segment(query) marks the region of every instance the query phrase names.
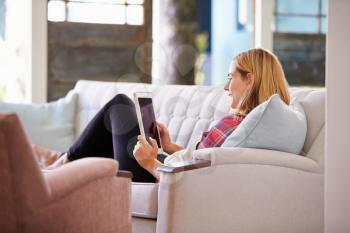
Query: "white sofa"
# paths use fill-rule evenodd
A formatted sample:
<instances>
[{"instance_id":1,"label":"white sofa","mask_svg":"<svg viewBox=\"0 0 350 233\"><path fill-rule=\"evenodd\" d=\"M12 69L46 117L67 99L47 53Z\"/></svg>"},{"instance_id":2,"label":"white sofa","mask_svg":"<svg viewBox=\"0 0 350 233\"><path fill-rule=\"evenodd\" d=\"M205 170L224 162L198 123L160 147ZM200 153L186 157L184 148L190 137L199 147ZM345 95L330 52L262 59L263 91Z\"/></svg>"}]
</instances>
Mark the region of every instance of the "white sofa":
<instances>
[{"instance_id":1,"label":"white sofa","mask_svg":"<svg viewBox=\"0 0 350 233\"><path fill-rule=\"evenodd\" d=\"M323 232L324 158L325 90L290 88L291 96L300 101L307 115L308 131L302 156L270 150L241 148L214 148L198 150L193 153L194 158L210 160L211 164L209 167L176 173L162 172L160 184L146 183L132 183L132 199L133 231L143 233L152 232L163 233L182 232L206 232L271 233L275 232L318 233ZM170 85L162 86L134 83L116 83L89 81L79 81L73 90L79 94L76 118L76 137L80 134L88 122L101 107L117 93L123 93L131 97L135 91L152 91L154 95L155 110L158 121L165 123L168 127L174 142L185 147L203 131L207 130L218 119L229 112L230 98L223 90L223 86L192 86Z\"/></svg>"}]
</instances>

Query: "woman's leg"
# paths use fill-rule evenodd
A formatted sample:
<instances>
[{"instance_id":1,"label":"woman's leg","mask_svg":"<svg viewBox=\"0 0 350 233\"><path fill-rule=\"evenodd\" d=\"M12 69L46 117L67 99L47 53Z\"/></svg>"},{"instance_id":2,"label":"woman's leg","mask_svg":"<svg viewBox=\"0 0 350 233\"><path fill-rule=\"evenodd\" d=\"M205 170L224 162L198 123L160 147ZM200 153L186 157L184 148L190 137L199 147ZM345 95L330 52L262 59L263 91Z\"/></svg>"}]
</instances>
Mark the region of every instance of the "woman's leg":
<instances>
[{"instance_id":1,"label":"woman's leg","mask_svg":"<svg viewBox=\"0 0 350 233\"><path fill-rule=\"evenodd\" d=\"M137 141L137 137L140 133L134 104L130 98L123 94L118 94L102 108L90 122L76 142L72 145L67 153L68 160L74 160L86 157L104 157L116 159L119 163L119 169L131 171L134 177L132 181L141 182L155 182L156 180L153 176L139 165L135 159L132 152Z\"/></svg>"}]
</instances>

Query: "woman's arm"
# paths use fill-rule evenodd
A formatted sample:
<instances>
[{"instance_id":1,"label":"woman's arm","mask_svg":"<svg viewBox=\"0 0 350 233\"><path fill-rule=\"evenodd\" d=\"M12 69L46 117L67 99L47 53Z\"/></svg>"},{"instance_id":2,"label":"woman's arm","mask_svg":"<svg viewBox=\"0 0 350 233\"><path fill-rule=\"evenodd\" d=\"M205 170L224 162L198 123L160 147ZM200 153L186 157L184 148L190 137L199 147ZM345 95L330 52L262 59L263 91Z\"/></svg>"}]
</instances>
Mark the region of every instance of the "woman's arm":
<instances>
[{"instance_id":1,"label":"woman's arm","mask_svg":"<svg viewBox=\"0 0 350 233\"><path fill-rule=\"evenodd\" d=\"M166 153L171 154L183 149L185 149L174 143L169 144L163 145L163 149Z\"/></svg>"},{"instance_id":2,"label":"woman's arm","mask_svg":"<svg viewBox=\"0 0 350 233\"><path fill-rule=\"evenodd\" d=\"M136 160L139 164L142 167L154 176L157 180L157 182L159 182L160 176L159 172L157 170L158 167L163 164L161 162L157 160L158 148L157 141L151 138L150 137L151 145L143 136L139 135L138 137L138 141L133 151L133 154Z\"/></svg>"},{"instance_id":3,"label":"woman's arm","mask_svg":"<svg viewBox=\"0 0 350 233\"><path fill-rule=\"evenodd\" d=\"M172 143L170 138L168 129L167 128L164 124L157 122L157 126L159 130L161 141L162 145L161 145L163 149L166 153L171 154L175 152L183 149L182 147L174 143Z\"/></svg>"},{"instance_id":4,"label":"woman's arm","mask_svg":"<svg viewBox=\"0 0 350 233\"><path fill-rule=\"evenodd\" d=\"M161 165L163 164L160 162L161 161L155 160L155 162L152 168L148 169L145 169L150 173L156 178L156 182L159 183L160 179L160 174L158 170L156 169Z\"/></svg>"}]
</instances>

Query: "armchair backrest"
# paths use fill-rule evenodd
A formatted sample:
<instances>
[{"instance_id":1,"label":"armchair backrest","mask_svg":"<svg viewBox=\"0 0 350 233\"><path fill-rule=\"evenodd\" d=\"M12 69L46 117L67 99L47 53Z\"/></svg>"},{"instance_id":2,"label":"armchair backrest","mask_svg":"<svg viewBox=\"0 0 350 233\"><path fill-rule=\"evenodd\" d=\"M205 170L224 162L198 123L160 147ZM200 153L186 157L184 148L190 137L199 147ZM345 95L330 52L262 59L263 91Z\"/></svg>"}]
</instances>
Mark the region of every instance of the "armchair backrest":
<instances>
[{"instance_id":1,"label":"armchair backrest","mask_svg":"<svg viewBox=\"0 0 350 233\"><path fill-rule=\"evenodd\" d=\"M153 92L156 118L167 125L173 141L184 147L191 143L191 140L196 140L200 134L218 121L224 115L230 112L230 97L224 92L222 86L206 86L164 85L156 85L136 83L128 83L106 82L86 81L82 80L77 83L74 89L79 95L77 119L77 129L76 135L80 134L88 122L105 103L118 93L123 93L133 99L133 93L139 91L149 91ZM307 136L303 150L303 154L317 160L323 159L324 151L319 151L311 148L317 145L314 142L321 140L324 135L321 130L325 123L325 89L297 88L290 88L291 98L299 101L303 106L307 116L308 126L308 131ZM311 149L314 154L310 156Z\"/></svg>"},{"instance_id":2,"label":"armchair backrest","mask_svg":"<svg viewBox=\"0 0 350 233\"><path fill-rule=\"evenodd\" d=\"M34 208L39 207L40 203L41 203L48 198L48 193L44 179L40 171L38 164L35 160L31 147L27 140L25 133L18 118L15 114L0 114L0 201L1 205L0 212L0 232L17 232L17 219L18 215L29 211Z\"/></svg>"}]
</instances>

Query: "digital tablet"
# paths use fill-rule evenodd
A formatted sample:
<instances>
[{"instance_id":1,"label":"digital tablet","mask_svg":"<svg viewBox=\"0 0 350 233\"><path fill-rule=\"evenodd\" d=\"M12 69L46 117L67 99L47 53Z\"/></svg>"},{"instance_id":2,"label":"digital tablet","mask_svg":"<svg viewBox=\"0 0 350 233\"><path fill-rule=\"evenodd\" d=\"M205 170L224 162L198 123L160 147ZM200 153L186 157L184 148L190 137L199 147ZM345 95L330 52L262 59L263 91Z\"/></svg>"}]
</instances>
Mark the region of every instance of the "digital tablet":
<instances>
[{"instance_id":1,"label":"digital tablet","mask_svg":"<svg viewBox=\"0 0 350 233\"><path fill-rule=\"evenodd\" d=\"M151 143L149 139L149 137L151 137L157 141L158 147L158 153L163 152L163 151L161 147L161 141L160 136L157 125L154 110L152 98L152 93L150 92L137 92L135 93L134 94L135 104L138 121L140 129L141 135L145 137L148 142Z\"/></svg>"}]
</instances>

